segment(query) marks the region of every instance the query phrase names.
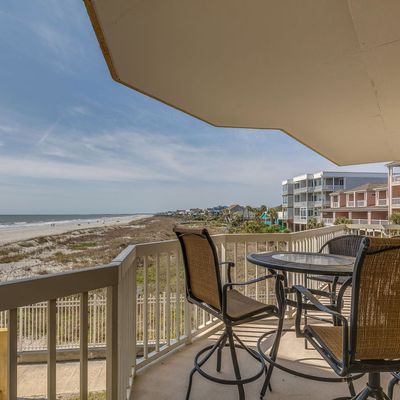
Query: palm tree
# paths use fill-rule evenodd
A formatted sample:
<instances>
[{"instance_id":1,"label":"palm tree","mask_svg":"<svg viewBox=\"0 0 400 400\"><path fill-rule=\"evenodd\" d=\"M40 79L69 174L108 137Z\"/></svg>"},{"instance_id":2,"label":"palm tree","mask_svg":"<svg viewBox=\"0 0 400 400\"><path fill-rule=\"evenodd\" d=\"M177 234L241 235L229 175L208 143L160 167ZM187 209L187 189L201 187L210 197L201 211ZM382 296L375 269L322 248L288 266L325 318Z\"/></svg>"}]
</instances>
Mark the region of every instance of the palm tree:
<instances>
[{"instance_id":1,"label":"palm tree","mask_svg":"<svg viewBox=\"0 0 400 400\"><path fill-rule=\"evenodd\" d=\"M275 224L275 223L278 218L278 213L276 209L275 208L271 208L268 210L268 214L271 220L271 223L274 224Z\"/></svg>"}]
</instances>

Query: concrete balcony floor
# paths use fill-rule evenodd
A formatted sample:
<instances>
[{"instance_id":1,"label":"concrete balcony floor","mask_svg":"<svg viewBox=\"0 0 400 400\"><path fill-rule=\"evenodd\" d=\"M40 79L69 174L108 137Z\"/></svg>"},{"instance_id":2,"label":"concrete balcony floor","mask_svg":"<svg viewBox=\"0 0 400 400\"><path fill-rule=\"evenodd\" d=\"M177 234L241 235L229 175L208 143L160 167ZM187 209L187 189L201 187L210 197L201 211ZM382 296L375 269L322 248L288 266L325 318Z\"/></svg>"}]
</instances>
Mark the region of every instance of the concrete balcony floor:
<instances>
[{"instance_id":1,"label":"concrete balcony floor","mask_svg":"<svg viewBox=\"0 0 400 400\"><path fill-rule=\"evenodd\" d=\"M209 337L197 340L193 344L185 346L155 363L138 372L134 387L134 398L145 400L168 400L185 399L189 373L193 366L194 355L202 348L216 340L218 333ZM306 399L325 400L343 396L350 396L346 383L328 383L312 381L296 377L274 368L272 379L273 392L267 392L266 399L276 400L281 399ZM292 332L286 332L283 337L281 342L278 360L285 365L303 372L335 377L337 377L315 350L305 349L303 338L298 340ZM196 373L194 377L190 400L229 400L238 399L238 391L236 386L222 385L208 381ZM272 319L236 327L235 331L246 344L255 347L258 337L268 329L274 329L275 325ZM222 370L220 374L215 372L216 360L215 354L206 364L205 371L212 372L224 378L230 378L234 377L232 365L228 347L223 354ZM259 364L244 351L238 350L238 357L243 378L256 372ZM260 379L245 386L246 399L258 399L264 378ZM361 391L368 379L364 376L355 382L356 392ZM390 374L382 374L382 384L386 392ZM395 387L394 399L400 399L400 387ZM266 342L266 349L271 344ZM286 327L291 327L289 322Z\"/></svg>"}]
</instances>

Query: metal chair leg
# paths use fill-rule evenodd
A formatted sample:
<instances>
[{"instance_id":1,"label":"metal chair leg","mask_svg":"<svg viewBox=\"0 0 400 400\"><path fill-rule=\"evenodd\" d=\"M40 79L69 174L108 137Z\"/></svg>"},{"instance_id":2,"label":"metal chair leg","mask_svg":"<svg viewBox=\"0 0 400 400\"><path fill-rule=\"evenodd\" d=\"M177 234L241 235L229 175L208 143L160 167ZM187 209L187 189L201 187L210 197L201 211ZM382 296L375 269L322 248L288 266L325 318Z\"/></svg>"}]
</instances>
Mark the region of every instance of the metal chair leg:
<instances>
[{"instance_id":1,"label":"metal chair leg","mask_svg":"<svg viewBox=\"0 0 400 400\"><path fill-rule=\"evenodd\" d=\"M283 319L284 318L280 317L276 334L276 338L270 354L272 361L275 361L277 357L280 342L282 333L283 323ZM273 369L273 365L269 365L267 368L267 372L263 386L260 395L260 399L263 399L269 386L271 390L270 381L272 374Z\"/></svg>"},{"instance_id":2,"label":"metal chair leg","mask_svg":"<svg viewBox=\"0 0 400 400\"><path fill-rule=\"evenodd\" d=\"M398 377L394 376L390 381L388 385L388 394L387 394L390 399L393 399L393 393L395 385L399 382L399 381Z\"/></svg>"},{"instance_id":3,"label":"metal chair leg","mask_svg":"<svg viewBox=\"0 0 400 400\"><path fill-rule=\"evenodd\" d=\"M221 336L210 350L198 364L200 368L211 356L219 347L222 341L226 340L226 332L224 332L222 336ZM197 370L195 366L190 372L189 381L188 387L186 395L186 400L189 400L192 386L193 376ZM196 361L195 364L196 366Z\"/></svg>"},{"instance_id":4,"label":"metal chair leg","mask_svg":"<svg viewBox=\"0 0 400 400\"><path fill-rule=\"evenodd\" d=\"M350 378L347 382L347 383L351 397L355 397L356 395L355 389L354 386L352 378L351 380Z\"/></svg>"},{"instance_id":5,"label":"metal chair leg","mask_svg":"<svg viewBox=\"0 0 400 400\"><path fill-rule=\"evenodd\" d=\"M237 358L235 347L234 340L231 327L227 327L227 332L230 350L236 379L241 381L241 376ZM239 398L241 400L245 400L245 396L243 384L238 384Z\"/></svg>"},{"instance_id":6,"label":"metal chair leg","mask_svg":"<svg viewBox=\"0 0 400 400\"><path fill-rule=\"evenodd\" d=\"M225 338L222 341L219 347L218 346L217 355L217 362L216 371L219 372L221 371L222 361L222 351L226 344L227 340L227 336L225 334Z\"/></svg>"}]
</instances>

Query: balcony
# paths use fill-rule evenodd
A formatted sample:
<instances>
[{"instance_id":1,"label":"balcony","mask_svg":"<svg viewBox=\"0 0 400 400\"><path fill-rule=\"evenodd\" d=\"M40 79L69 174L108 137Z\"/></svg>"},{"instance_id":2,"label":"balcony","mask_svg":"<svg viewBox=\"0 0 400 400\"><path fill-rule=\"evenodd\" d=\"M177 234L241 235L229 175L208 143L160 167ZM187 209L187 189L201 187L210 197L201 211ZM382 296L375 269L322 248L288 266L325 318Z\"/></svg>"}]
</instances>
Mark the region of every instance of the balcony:
<instances>
[{"instance_id":1,"label":"balcony","mask_svg":"<svg viewBox=\"0 0 400 400\"><path fill-rule=\"evenodd\" d=\"M294 216L294 223L298 223L305 224L307 221L307 217L305 216L301 216L297 215L299 216Z\"/></svg>"},{"instance_id":2,"label":"balcony","mask_svg":"<svg viewBox=\"0 0 400 400\"><path fill-rule=\"evenodd\" d=\"M366 207L367 204L366 200L357 200L356 203L356 207Z\"/></svg>"},{"instance_id":3,"label":"balcony","mask_svg":"<svg viewBox=\"0 0 400 400\"><path fill-rule=\"evenodd\" d=\"M19 381L22 366L17 363L19 353L37 350L48 360L47 369L49 398L56 398L56 387L57 373L66 373L56 361L56 354L65 349L76 349L81 368L81 392L86 392L88 385L88 368L93 362L88 360L88 352L97 347L106 355L107 398L125 400L127 391L132 392L132 376L139 375L134 390L144 396L145 382L159 372L159 379L173 378L192 364L193 351L207 340L213 340L212 331L218 328L218 322L203 311L185 302L182 263L178 241L172 241L139 244L127 248L109 265L0 284L0 323L9 329L10 349L8 358L10 399L15 400L27 385L25 377ZM233 278L237 280L250 279L264 273L261 267L257 268L246 261L245 254L254 251L271 251L279 249L300 249L304 251L318 251L321 243L345 232L345 226L336 226L295 233L218 235L214 239L221 260L233 260L237 264ZM186 373L172 385L155 385L147 386L148 397L160 390L167 394L165 398L175 398L185 386ZM268 284L257 284L253 290L245 289L245 294L267 302L274 302L274 289ZM196 343L165 361L145 370L144 367L181 346L192 342ZM253 340L260 326L243 328L243 333ZM203 383L203 390L222 390L214 385L209 387ZM79 366L67 372L79 377ZM64 387L79 388L79 378L77 384L60 385ZM39 390L42 384L31 385ZM288 277L298 281L301 277ZM299 356L304 349L301 343ZM94 312L94 307L101 311ZM36 393L43 396L47 393ZM257 390L256 384L252 390Z\"/></svg>"},{"instance_id":4,"label":"balcony","mask_svg":"<svg viewBox=\"0 0 400 400\"><path fill-rule=\"evenodd\" d=\"M323 223L328 226L333 225L334 223L334 219L332 218L323 218Z\"/></svg>"},{"instance_id":5,"label":"balcony","mask_svg":"<svg viewBox=\"0 0 400 400\"><path fill-rule=\"evenodd\" d=\"M200 349L214 342L218 335L213 335L206 339L202 339L185 348L181 351L166 359L162 363L138 373L133 393L138 400L153 400L157 398L168 400L185 399L188 372L193 366L193 358ZM272 392L267 393L266 399L277 400L287 399L300 400L319 400L323 398L330 399L348 396L347 384L343 383L334 384L300 379L279 370L275 369L272 376ZM278 362L291 367L297 368L305 373L313 373L328 377L335 377L326 363L322 361L318 353L314 350L304 348L304 340L295 338L293 334L288 333L283 336L281 341ZM194 378L191 396L191 400L209 399L238 400L237 388L233 386L220 385L207 381L198 375ZM255 346L257 338L266 330L274 327L273 323L265 321L258 324L246 325L237 330L239 337L250 346ZM258 399L263 382L261 378L255 382L245 386L246 399ZM239 354L242 371L249 375L256 370L257 366L245 355ZM233 376L230 358L224 353L221 375L225 378ZM362 378L355 382L356 391L360 392L366 380ZM387 387L390 374L382 374L383 388ZM215 359L210 359L209 366L215 365ZM293 327L289 322L288 327ZM301 362L297 361L301 357Z\"/></svg>"},{"instance_id":6,"label":"balcony","mask_svg":"<svg viewBox=\"0 0 400 400\"><path fill-rule=\"evenodd\" d=\"M396 174L392 175L392 183L398 185L400 184L400 174Z\"/></svg>"},{"instance_id":7,"label":"balcony","mask_svg":"<svg viewBox=\"0 0 400 400\"><path fill-rule=\"evenodd\" d=\"M355 207L355 201L347 201L346 206L349 207Z\"/></svg>"},{"instance_id":8,"label":"balcony","mask_svg":"<svg viewBox=\"0 0 400 400\"><path fill-rule=\"evenodd\" d=\"M376 199L376 206L387 206L388 204L387 198L383 198L385 199Z\"/></svg>"},{"instance_id":9,"label":"balcony","mask_svg":"<svg viewBox=\"0 0 400 400\"><path fill-rule=\"evenodd\" d=\"M308 201L304 200L306 201L294 201L294 207L299 208L306 208L308 204Z\"/></svg>"},{"instance_id":10,"label":"balcony","mask_svg":"<svg viewBox=\"0 0 400 400\"><path fill-rule=\"evenodd\" d=\"M332 202L331 205L332 208L339 208L340 207L340 203L338 202Z\"/></svg>"},{"instance_id":11,"label":"balcony","mask_svg":"<svg viewBox=\"0 0 400 400\"><path fill-rule=\"evenodd\" d=\"M322 187L322 190L331 191L335 191L340 190L344 188L344 185L335 185L331 184L333 185L324 184Z\"/></svg>"},{"instance_id":12,"label":"balcony","mask_svg":"<svg viewBox=\"0 0 400 400\"><path fill-rule=\"evenodd\" d=\"M397 198L392 198L392 205L395 206L399 206L400 208L400 197L395 197Z\"/></svg>"},{"instance_id":13,"label":"balcony","mask_svg":"<svg viewBox=\"0 0 400 400\"><path fill-rule=\"evenodd\" d=\"M295 194L299 193L303 193L308 191L308 187L306 186L301 186L303 187L294 188L294 192Z\"/></svg>"},{"instance_id":14,"label":"balcony","mask_svg":"<svg viewBox=\"0 0 400 400\"><path fill-rule=\"evenodd\" d=\"M372 219L371 222L371 224L376 225L380 225L385 226L389 224L389 221L388 220Z\"/></svg>"},{"instance_id":15,"label":"balcony","mask_svg":"<svg viewBox=\"0 0 400 400\"><path fill-rule=\"evenodd\" d=\"M368 219L352 219L352 224L361 225L368 225L369 222Z\"/></svg>"}]
</instances>

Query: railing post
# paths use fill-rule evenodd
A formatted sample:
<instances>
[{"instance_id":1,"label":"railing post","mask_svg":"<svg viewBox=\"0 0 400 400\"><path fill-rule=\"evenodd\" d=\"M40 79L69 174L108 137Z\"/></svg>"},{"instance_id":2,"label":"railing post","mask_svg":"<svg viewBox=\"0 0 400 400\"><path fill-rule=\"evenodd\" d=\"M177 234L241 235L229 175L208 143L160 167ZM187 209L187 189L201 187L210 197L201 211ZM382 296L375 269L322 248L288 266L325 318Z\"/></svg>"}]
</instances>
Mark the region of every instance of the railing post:
<instances>
[{"instance_id":1,"label":"railing post","mask_svg":"<svg viewBox=\"0 0 400 400\"><path fill-rule=\"evenodd\" d=\"M88 400L88 291L80 294L80 330L79 334L80 340L80 400Z\"/></svg>"},{"instance_id":2,"label":"railing post","mask_svg":"<svg viewBox=\"0 0 400 400\"><path fill-rule=\"evenodd\" d=\"M8 395L7 400L17 400L17 309L13 309L8 311L8 356L7 381L7 385Z\"/></svg>"},{"instance_id":3,"label":"railing post","mask_svg":"<svg viewBox=\"0 0 400 400\"><path fill-rule=\"evenodd\" d=\"M133 309L132 320L132 334L133 346L132 350L133 356L132 365L133 369L132 374L132 380L136 374L136 369L137 347L137 311L136 313L137 307L137 282L136 278L137 270L137 260L136 256L133 262L132 277L132 305Z\"/></svg>"},{"instance_id":4,"label":"railing post","mask_svg":"<svg viewBox=\"0 0 400 400\"><path fill-rule=\"evenodd\" d=\"M118 297L118 284L107 288L107 328L106 359L106 400L118 400L118 363Z\"/></svg>"},{"instance_id":5,"label":"railing post","mask_svg":"<svg viewBox=\"0 0 400 400\"><path fill-rule=\"evenodd\" d=\"M221 247L220 262L225 262L226 260L226 242L225 235L221 243ZM227 279L227 269L226 264L223 264L221 268L221 275L223 278L223 283L226 283Z\"/></svg>"},{"instance_id":6,"label":"railing post","mask_svg":"<svg viewBox=\"0 0 400 400\"><path fill-rule=\"evenodd\" d=\"M56 314L57 316L56 300L49 300L47 307L47 353L48 351L47 360L47 395L49 400L56 400L56 341L57 327Z\"/></svg>"}]
</instances>

